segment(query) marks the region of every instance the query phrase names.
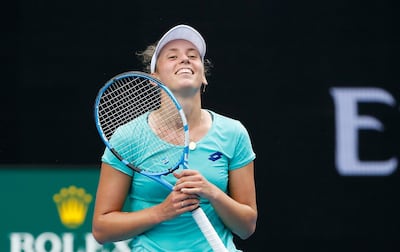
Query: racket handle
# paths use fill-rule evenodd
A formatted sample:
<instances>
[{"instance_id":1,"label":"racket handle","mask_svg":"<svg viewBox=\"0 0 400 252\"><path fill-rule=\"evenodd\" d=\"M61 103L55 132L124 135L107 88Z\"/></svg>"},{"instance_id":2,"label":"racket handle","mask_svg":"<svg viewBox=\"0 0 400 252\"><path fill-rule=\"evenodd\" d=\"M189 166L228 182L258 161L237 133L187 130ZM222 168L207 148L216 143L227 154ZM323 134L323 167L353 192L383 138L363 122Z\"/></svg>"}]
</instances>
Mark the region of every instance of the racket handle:
<instances>
[{"instance_id":1,"label":"racket handle","mask_svg":"<svg viewBox=\"0 0 400 252\"><path fill-rule=\"evenodd\" d=\"M194 219L205 237L210 245L214 252L228 252L228 251L225 247L220 238L211 224L209 220L202 209L200 207L192 211L192 214Z\"/></svg>"}]
</instances>

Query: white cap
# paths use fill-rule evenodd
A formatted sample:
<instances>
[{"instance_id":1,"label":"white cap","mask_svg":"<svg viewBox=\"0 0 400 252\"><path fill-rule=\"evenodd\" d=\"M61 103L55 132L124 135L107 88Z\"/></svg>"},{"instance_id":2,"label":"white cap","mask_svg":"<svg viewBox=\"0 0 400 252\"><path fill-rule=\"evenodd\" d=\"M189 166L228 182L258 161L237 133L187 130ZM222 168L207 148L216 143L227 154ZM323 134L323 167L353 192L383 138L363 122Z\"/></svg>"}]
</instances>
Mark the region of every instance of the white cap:
<instances>
[{"instance_id":1,"label":"white cap","mask_svg":"<svg viewBox=\"0 0 400 252\"><path fill-rule=\"evenodd\" d=\"M173 40L181 39L186 40L192 43L197 49L200 55L203 62L204 62L204 58L206 51L206 46L205 41L199 32L193 28L187 25L177 25L166 32L163 36L159 41L152 57L150 67L151 73L155 72L156 62L160 52L165 45L169 42Z\"/></svg>"}]
</instances>

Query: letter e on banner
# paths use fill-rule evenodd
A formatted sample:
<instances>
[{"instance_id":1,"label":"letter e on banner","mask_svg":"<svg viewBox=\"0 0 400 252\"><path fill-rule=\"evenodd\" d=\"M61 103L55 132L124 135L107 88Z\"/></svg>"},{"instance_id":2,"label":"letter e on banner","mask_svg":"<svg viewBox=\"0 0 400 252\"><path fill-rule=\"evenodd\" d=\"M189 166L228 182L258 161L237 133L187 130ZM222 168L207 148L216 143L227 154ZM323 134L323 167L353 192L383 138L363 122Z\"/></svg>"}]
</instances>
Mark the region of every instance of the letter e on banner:
<instances>
[{"instance_id":1,"label":"letter e on banner","mask_svg":"<svg viewBox=\"0 0 400 252\"><path fill-rule=\"evenodd\" d=\"M376 118L371 116L358 114L358 103L381 103L394 107L396 102L392 95L383 89L372 87L363 87L359 88L349 87L336 87L329 90L334 99L335 111L335 126L336 150L335 157L336 167L340 175L349 176L384 176L392 174L397 167L398 160L394 157L387 160L371 161L361 161L358 154L359 148L359 130L368 130L383 131L385 126Z\"/></svg>"}]
</instances>

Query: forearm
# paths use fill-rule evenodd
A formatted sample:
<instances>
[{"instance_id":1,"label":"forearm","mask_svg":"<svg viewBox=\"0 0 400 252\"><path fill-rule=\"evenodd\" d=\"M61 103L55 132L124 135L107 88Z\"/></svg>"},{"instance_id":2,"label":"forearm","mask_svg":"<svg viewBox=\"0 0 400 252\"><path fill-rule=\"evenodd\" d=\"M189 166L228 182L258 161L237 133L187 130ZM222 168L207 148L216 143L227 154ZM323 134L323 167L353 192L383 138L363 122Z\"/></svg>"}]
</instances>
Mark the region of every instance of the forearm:
<instances>
[{"instance_id":1,"label":"forearm","mask_svg":"<svg viewBox=\"0 0 400 252\"><path fill-rule=\"evenodd\" d=\"M132 212L122 212L116 211L98 215L93 220L93 235L99 243L113 242L128 239L138 235L150 229L156 225L163 221L163 216L158 213L160 212L156 209L160 206L155 206L140 211Z\"/></svg>"},{"instance_id":2,"label":"forearm","mask_svg":"<svg viewBox=\"0 0 400 252\"><path fill-rule=\"evenodd\" d=\"M241 238L244 239L248 238L255 230L257 218L257 209L254 182L253 176L252 163L250 163L242 169L238 169L230 173L229 186L229 195L227 194L215 185L206 180L198 171L192 170L185 170L180 173L175 175L178 179L174 187L174 191L179 191L190 194L195 195L208 199L223 222L230 230Z\"/></svg>"},{"instance_id":3,"label":"forearm","mask_svg":"<svg viewBox=\"0 0 400 252\"><path fill-rule=\"evenodd\" d=\"M257 210L255 205L241 203L235 200L216 187L214 195L209 199L215 210L221 219L228 228L242 239L246 239L254 233L256 227L257 215Z\"/></svg>"}]
</instances>

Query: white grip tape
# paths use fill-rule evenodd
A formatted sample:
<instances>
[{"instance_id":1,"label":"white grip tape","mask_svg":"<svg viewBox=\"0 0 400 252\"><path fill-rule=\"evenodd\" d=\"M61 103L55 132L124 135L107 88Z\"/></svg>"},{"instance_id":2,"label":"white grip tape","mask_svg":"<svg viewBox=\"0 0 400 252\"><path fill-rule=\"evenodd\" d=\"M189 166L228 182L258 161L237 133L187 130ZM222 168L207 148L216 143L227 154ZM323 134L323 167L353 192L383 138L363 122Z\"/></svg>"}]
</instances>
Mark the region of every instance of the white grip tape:
<instances>
[{"instance_id":1,"label":"white grip tape","mask_svg":"<svg viewBox=\"0 0 400 252\"><path fill-rule=\"evenodd\" d=\"M192 212L193 217L203 234L207 240L214 252L228 252L215 230L208 219L204 212L201 208L198 208L193 211Z\"/></svg>"}]
</instances>

